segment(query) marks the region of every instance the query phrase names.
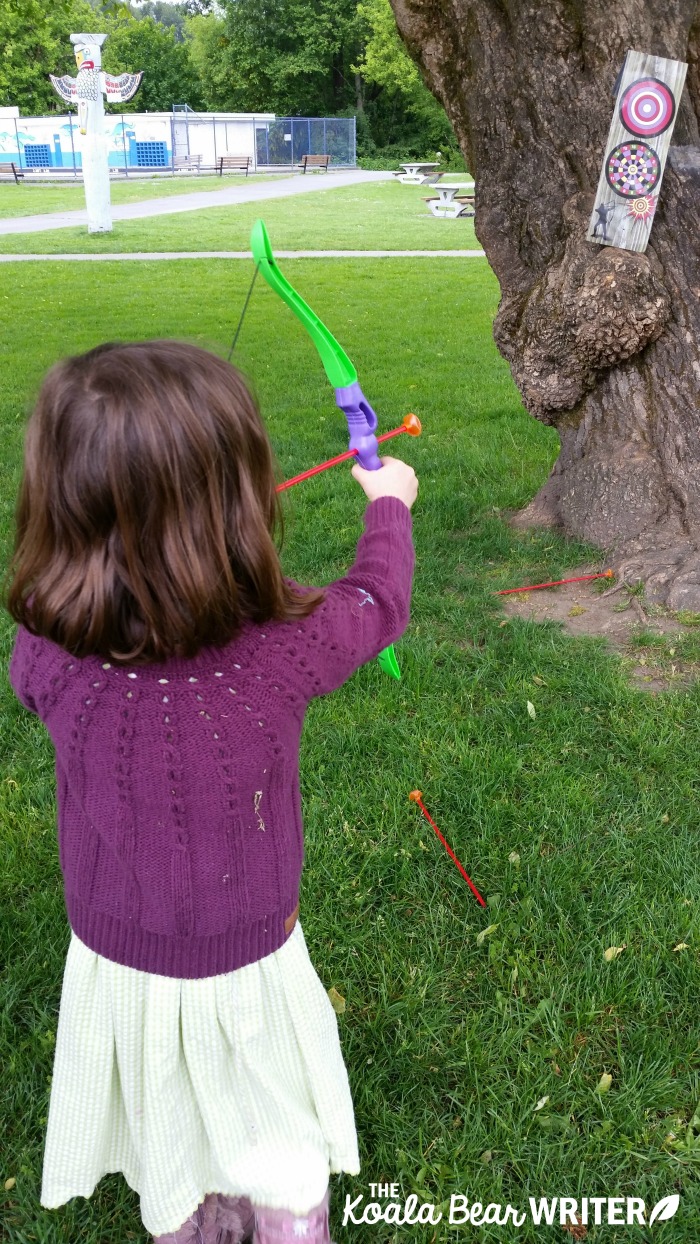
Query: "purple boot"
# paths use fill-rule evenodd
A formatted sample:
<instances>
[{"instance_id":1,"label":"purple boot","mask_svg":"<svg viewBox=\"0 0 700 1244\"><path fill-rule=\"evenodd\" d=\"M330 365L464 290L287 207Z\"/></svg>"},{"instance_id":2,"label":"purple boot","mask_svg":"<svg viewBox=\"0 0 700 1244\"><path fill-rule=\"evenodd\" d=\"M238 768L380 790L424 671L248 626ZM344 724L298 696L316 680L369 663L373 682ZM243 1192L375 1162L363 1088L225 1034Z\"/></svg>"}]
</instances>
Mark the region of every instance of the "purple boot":
<instances>
[{"instance_id":1,"label":"purple boot","mask_svg":"<svg viewBox=\"0 0 700 1244\"><path fill-rule=\"evenodd\" d=\"M252 1244L332 1244L329 1232L329 1190L327 1190L322 1202L305 1215L297 1216L287 1211L255 1206L255 1231Z\"/></svg>"},{"instance_id":2,"label":"purple boot","mask_svg":"<svg viewBox=\"0 0 700 1244\"><path fill-rule=\"evenodd\" d=\"M251 1240L255 1223L253 1207L246 1197L228 1197L214 1193L208 1194L192 1216L175 1233L154 1237L154 1244L242 1244L246 1239Z\"/></svg>"},{"instance_id":3,"label":"purple boot","mask_svg":"<svg viewBox=\"0 0 700 1244\"><path fill-rule=\"evenodd\" d=\"M153 1237L154 1244L207 1244L202 1227L205 1216L205 1206L202 1202L194 1213L176 1232Z\"/></svg>"},{"instance_id":4,"label":"purple boot","mask_svg":"<svg viewBox=\"0 0 700 1244\"><path fill-rule=\"evenodd\" d=\"M239 1196L231 1197L220 1194L217 1196L216 1227L207 1238L206 1244L241 1244L252 1239L255 1222L255 1216L252 1204L248 1198Z\"/></svg>"}]
</instances>

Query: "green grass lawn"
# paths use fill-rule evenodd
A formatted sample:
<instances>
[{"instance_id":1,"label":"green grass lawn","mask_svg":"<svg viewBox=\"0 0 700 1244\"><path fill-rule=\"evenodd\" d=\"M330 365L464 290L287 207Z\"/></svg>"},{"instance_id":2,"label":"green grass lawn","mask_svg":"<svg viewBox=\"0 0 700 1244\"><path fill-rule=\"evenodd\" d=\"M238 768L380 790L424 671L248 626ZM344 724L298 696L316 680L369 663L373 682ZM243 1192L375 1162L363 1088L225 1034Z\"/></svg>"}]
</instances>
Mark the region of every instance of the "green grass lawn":
<instances>
[{"instance_id":1,"label":"green grass lawn","mask_svg":"<svg viewBox=\"0 0 700 1244\"><path fill-rule=\"evenodd\" d=\"M228 175L224 176L181 173L171 177L131 178L121 175L111 181L111 203L116 204L127 203L197 191L222 190L240 183L256 183L277 179L277 175L259 174L244 176ZM81 209L85 207L85 197L82 183L69 181L64 184L25 182L18 185L4 182L0 186L0 218L5 218Z\"/></svg>"},{"instance_id":2,"label":"green grass lawn","mask_svg":"<svg viewBox=\"0 0 700 1244\"><path fill-rule=\"evenodd\" d=\"M347 999L339 1024L356 1110L363 1173L332 1178L332 1238L367 1244L479 1240L524 1244L570 1239L559 1226L462 1228L341 1226L345 1196L369 1198L369 1183L390 1183L444 1209L452 1194L525 1208L528 1196L640 1196L650 1205L677 1191L682 1201L675 1219L647 1228L589 1227L587 1240L698 1244L700 1156L698 774L700 690L653 697L633 688L601 641L568 639L556 625L504 620L494 590L563 576L572 565L600 566L594 552L548 533L514 532L504 516L531 498L557 457L557 434L528 418L490 335L499 291L485 260L435 260L287 261L283 269L348 350L384 431L413 409L424 423L423 437L393 448L415 464L422 488L413 512L417 562L411 624L397 648L403 676L398 684L367 665L342 690L311 705L301 746L306 855L300 918L321 981ZM53 752L44 727L21 708L4 678L0 683L1 954L6 965L0 1014L3 1149L4 1229L9 1241L146 1244L135 1194L117 1174L102 1179L93 1196L48 1213L38 1203L61 977L69 940L56 842ZM45 368L66 351L83 351L106 339L182 336L225 355L251 275L247 264L126 263L81 267L79 299L64 265L23 265L5 274L0 469L0 557L8 558L26 412ZM253 379L283 476L343 450L347 436L316 354L289 310L258 282L239 341L238 362ZM361 529L363 495L344 465L286 493L285 569L302 582L327 583L349 567ZM408 794L415 789L488 902L483 911ZM290 245L295 207L287 200L272 234L278 245ZM4 614L0 627L0 663L6 669L15 629ZM609 1093L596 1092L603 1073L612 1077ZM611 946L626 948L613 962L603 956Z\"/></svg>"},{"instance_id":3,"label":"green grass lawn","mask_svg":"<svg viewBox=\"0 0 700 1244\"><path fill-rule=\"evenodd\" d=\"M274 247L282 249L478 249L472 218L438 219L432 216L424 200L431 190L390 181L355 185L276 200L236 204L133 221L116 222L111 233L89 235L85 226L28 234L0 236L0 252L23 253L110 253L138 251L245 250L249 245L250 229L255 219L264 216Z\"/></svg>"}]
</instances>

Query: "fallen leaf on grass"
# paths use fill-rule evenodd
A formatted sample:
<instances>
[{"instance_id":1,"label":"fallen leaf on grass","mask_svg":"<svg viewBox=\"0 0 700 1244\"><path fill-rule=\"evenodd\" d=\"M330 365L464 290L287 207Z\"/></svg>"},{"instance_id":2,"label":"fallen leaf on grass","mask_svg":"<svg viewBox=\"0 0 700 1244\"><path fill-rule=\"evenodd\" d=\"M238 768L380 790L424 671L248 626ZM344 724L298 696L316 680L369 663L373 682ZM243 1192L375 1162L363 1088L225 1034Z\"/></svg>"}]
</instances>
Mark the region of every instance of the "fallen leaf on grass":
<instances>
[{"instance_id":1,"label":"fallen leaf on grass","mask_svg":"<svg viewBox=\"0 0 700 1244\"><path fill-rule=\"evenodd\" d=\"M534 675L532 679L533 683L539 686L545 686L547 685L544 679L539 676Z\"/></svg>"},{"instance_id":2,"label":"fallen leaf on grass","mask_svg":"<svg viewBox=\"0 0 700 1244\"><path fill-rule=\"evenodd\" d=\"M532 702L528 700L527 703L527 711L529 715L532 719L535 719L536 715L535 707Z\"/></svg>"},{"instance_id":3,"label":"fallen leaf on grass","mask_svg":"<svg viewBox=\"0 0 700 1244\"><path fill-rule=\"evenodd\" d=\"M508 857L508 862L514 865L518 866L520 863L520 854L516 851L512 851Z\"/></svg>"},{"instance_id":4,"label":"fallen leaf on grass","mask_svg":"<svg viewBox=\"0 0 700 1244\"><path fill-rule=\"evenodd\" d=\"M536 1111L543 1109L545 1105L549 1102L551 1096L546 1095L539 1100L533 1109Z\"/></svg>"},{"instance_id":5,"label":"fallen leaf on grass","mask_svg":"<svg viewBox=\"0 0 700 1244\"><path fill-rule=\"evenodd\" d=\"M559 1115L542 1112L535 1115L535 1119L537 1123L543 1131L554 1134L561 1134L571 1131L571 1124L569 1118Z\"/></svg>"},{"instance_id":6,"label":"fallen leaf on grass","mask_svg":"<svg viewBox=\"0 0 700 1244\"><path fill-rule=\"evenodd\" d=\"M499 629L504 627L508 625L508 623L509 619L505 619L499 623Z\"/></svg>"},{"instance_id":7,"label":"fallen leaf on grass","mask_svg":"<svg viewBox=\"0 0 700 1244\"><path fill-rule=\"evenodd\" d=\"M485 1150L480 1156L480 1160L483 1164L487 1164L491 1162L493 1157L493 1154L491 1150Z\"/></svg>"},{"instance_id":8,"label":"fallen leaf on grass","mask_svg":"<svg viewBox=\"0 0 700 1244\"><path fill-rule=\"evenodd\" d=\"M500 924L493 924L490 925L479 933L476 938L476 942L477 946L481 946L486 938L496 931Z\"/></svg>"},{"instance_id":9,"label":"fallen leaf on grass","mask_svg":"<svg viewBox=\"0 0 700 1244\"><path fill-rule=\"evenodd\" d=\"M676 952L682 951L690 948L689 944L682 942L673 947L673 951Z\"/></svg>"},{"instance_id":10,"label":"fallen leaf on grass","mask_svg":"<svg viewBox=\"0 0 700 1244\"><path fill-rule=\"evenodd\" d=\"M582 1222L580 1218L576 1216L576 1224L562 1224L563 1231L571 1235L574 1240L582 1240L586 1238L587 1234L587 1227Z\"/></svg>"},{"instance_id":11,"label":"fallen leaf on grass","mask_svg":"<svg viewBox=\"0 0 700 1244\"><path fill-rule=\"evenodd\" d=\"M618 947L612 946L605 950L604 955L605 962L610 962L617 958L626 948L626 944Z\"/></svg>"},{"instance_id":12,"label":"fallen leaf on grass","mask_svg":"<svg viewBox=\"0 0 700 1244\"><path fill-rule=\"evenodd\" d=\"M13 1176L5 1181L4 1186L5 1191L11 1190L16 1184L16 1180Z\"/></svg>"},{"instance_id":13,"label":"fallen leaf on grass","mask_svg":"<svg viewBox=\"0 0 700 1244\"><path fill-rule=\"evenodd\" d=\"M346 1000L333 987L328 990L328 996L336 1014L343 1014L346 1009Z\"/></svg>"},{"instance_id":14,"label":"fallen leaf on grass","mask_svg":"<svg viewBox=\"0 0 700 1244\"><path fill-rule=\"evenodd\" d=\"M608 1073L604 1073L601 1077L595 1091L601 1095L607 1093L610 1089L612 1082L612 1075Z\"/></svg>"}]
</instances>

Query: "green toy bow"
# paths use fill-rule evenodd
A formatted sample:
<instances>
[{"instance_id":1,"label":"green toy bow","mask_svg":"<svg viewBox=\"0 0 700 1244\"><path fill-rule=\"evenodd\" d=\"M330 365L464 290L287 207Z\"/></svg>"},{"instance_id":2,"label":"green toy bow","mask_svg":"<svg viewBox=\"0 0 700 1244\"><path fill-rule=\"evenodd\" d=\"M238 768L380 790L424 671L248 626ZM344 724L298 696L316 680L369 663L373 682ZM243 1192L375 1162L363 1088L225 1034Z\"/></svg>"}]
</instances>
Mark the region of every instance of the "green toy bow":
<instances>
[{"instance_id":1,"label":"green toy bow","mask_svg":"<svg viewBox=\"0 0 700 1244\"><path fill-rule=\"evenodd\" d=\"M376 438L377 417L361 390L354 365L325 325L296 291L281 272L276 262L264 222L258 219L252 228L251 247L256 266L270 286L287 304L308 332L319 354L326 374L335 391L337 405L344 411L348 425L350 450L356 451L360 465L369 470L381 469ZM381 652L377 658L381 669L390 676L399 679L400 671L392 645Z\"/></svg>"}]
</instances>

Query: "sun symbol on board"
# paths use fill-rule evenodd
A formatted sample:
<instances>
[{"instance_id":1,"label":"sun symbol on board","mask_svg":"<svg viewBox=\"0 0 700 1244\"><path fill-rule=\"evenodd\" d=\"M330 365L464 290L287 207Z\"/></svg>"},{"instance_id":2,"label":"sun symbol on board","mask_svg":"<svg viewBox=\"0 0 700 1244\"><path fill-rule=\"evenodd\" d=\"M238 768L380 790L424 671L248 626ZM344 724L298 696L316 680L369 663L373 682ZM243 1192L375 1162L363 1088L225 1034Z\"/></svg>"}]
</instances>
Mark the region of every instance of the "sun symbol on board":
<instances>
[{"instance_id":1,"label":"sun symbol on board","mask_svg":"<svg viewBox=\"0 0 700 1244\"><path fill-rule=\"evenodd\" d=\"M628 214L638 220L646 220L653 215L656 204L656 197L652 195L646 195L638 198L632 201Z\"/></svg>"}]
</instances>

